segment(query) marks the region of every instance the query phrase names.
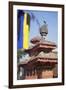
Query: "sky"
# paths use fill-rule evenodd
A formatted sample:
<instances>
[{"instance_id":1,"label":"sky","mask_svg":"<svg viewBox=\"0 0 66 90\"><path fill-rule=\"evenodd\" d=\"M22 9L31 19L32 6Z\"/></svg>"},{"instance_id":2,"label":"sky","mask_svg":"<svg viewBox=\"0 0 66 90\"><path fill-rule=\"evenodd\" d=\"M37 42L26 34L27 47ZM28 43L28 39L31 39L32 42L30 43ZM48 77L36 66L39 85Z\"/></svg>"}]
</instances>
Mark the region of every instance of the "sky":
<instances>
[{"instance_id":1,"label":"sky","mask_svg":"<svg viewBox=\"0 0 66 90\"><path fill-rule=\"evenodd\" d=\"M40 31L39 33L40 28L44 23L45 20L48 28L48 34L46 38L46 40L54 42L57 44L58 42L58 12L56 11L41 11L31 10L27 11L29 10L23 10L25 11L21 10L22 11L17 10L21 13L17 14L20 15L22 14L23 15L19 17L21 18L19 19L21 23L20 24L20 30L17 30L21 32L20 35L20 40L19 38L17 47L18 49L23 47L22 43L23 44L22 36L23 34L22 28L23 30L23 20L24 22L23 18L25 18L23 16L24 12L29 13L30 17L30 28L29 37L30 35L29 40L29 44L30 42L30 40L35 37L40 35ZM38 20L38 24L37 22Z\"/></svg>"},{"instance_id":2,"label":"sky","mask_svg":"<svg viewBox=\"0 0 66 90\"><path fill-rule=\"evenodd\" d=\"M30 37L29 37L29 41L33 38L40 35L40 34L39 30L41 26L44 24L44 21L46 21L46 23L48 27L48 33L46 38L46 40L54 42L58 45L58 12L55 11L53 12L53 11L28 11L29 10L23 11L29 13L31 19L30 19ZM22 48L22 32L20 33L21 34L21 39L18 40L18 47L17 47L19 49L19 48ZM21 29L20 30L22 30L22 24L23 24L23 17L21 17L19 20L21 20L21 24L20 24ZM26 60L27 57L27 53L24 58L23 58L23 56L22 57L23 59ZM37 24L36 20L38 20L40 25L40 27L39 27L39 25ZM32 17L32 14L34 15L33 19L31 17ZM30 42L29 42L30 43Z\"/></svg>"},{"instance_id":3,"label":"sky","mask_svg":"<svg viewBox=\"0 0 66 90\"><path fill-rule=\"evenodd\" d=\"M45 20L48 26L48 34L46 38L47 40L55 42L57 45L58 41L58 12L54 11L35 11L29 10L31 11L25 11L27 12L31 15L32 12L33 14L34 15L36 19L38 19L39 23L40 23L40 27L45 23L43 21ZM30 41L34 36L38 36L39 34L39 26L36 21L36 20L31 20L30 23Z\"/></svg>"}]
</instances>

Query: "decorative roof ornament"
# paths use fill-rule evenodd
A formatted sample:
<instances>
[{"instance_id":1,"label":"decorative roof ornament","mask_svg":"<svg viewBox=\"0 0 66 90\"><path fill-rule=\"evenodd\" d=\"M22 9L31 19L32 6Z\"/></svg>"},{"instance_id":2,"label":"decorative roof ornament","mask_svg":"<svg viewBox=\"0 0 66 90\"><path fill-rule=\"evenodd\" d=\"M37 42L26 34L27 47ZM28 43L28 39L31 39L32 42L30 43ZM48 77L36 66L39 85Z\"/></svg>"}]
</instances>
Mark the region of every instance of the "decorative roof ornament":
<instances>
[{"instance_id":1,"label":"decorative roof ornament","mask_svg":"<svg viewBox=\"0 0 66 90\"><path fill-rule=\"evenodd\" d=\"M48 29L46 21L42 21L45 23L40 27L40 35L41 35L44 40L45 38L46 37L48 33Z\"/></svg>"}]
</instances>

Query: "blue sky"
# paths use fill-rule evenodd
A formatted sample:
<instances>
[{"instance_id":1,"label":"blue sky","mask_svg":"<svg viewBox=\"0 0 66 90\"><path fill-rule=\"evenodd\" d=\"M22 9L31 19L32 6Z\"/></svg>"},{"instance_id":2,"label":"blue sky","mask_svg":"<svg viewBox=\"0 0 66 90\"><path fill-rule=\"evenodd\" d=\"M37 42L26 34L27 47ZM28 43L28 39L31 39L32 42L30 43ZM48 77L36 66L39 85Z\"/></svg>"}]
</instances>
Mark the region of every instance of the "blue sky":
<instances>
[{"instance_id":1,"label":"blue sky","mask_svg":"<svg viewBox=\"0 0 66 90\"><path fill-rule=\"evenodd\" d=\"M48 26L48 31L47 40L55 42L57 45L58 41L58 13L55 11L25 11L29 13L29 14L33 13L36 18L37 20L38 18L39 23L40 21L40 26L43 25L43 21L45 20L47 22ZM38 36L39 34L39 27L36 21L36 20L31 20L30 25L30 39L34 37L34 36Z\"/></svg>"}]
</instances>

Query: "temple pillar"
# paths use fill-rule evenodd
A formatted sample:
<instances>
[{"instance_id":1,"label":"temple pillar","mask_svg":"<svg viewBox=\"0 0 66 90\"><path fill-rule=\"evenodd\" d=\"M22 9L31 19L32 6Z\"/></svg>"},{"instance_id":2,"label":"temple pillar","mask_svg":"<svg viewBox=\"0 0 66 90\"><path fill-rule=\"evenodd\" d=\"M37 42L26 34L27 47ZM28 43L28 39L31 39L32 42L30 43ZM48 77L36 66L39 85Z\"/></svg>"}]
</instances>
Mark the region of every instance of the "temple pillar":
<instances>
[{"instance_id":1,"label":"temple pillar","mask_svg":"<svg viewBox=\"0 0 66 90\"><path fill-rule=\"evenodd\" d=\"M53 76L55 79L58 75L58 64L55 64L53 70Z\"/></svg>"},{"instance_id":2,"label":"temple pillar","mask_svg":"<svg viewBox=\"0 0 66 90\"><path fill-rule=\"evenodd\" d=\"M36 70L34 69L30 70L27 70L26 72L25 79L37 79L37 77Z\"/></svg>"}]
</instances>

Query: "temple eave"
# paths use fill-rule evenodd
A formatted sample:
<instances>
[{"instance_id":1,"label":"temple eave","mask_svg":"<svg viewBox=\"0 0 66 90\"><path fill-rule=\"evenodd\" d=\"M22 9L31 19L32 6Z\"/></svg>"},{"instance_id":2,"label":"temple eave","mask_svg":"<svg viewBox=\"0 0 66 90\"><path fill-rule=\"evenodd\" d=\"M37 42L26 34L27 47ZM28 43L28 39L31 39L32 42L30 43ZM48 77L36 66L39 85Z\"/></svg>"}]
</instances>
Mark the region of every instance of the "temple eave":
<instances>
[{"instance_id":1,"label":"temple eave","mask_svg":"<svg viewBox=\"0 0 66 90\"><path fill-rule=\"evenodd\" d=\"M55 46L45 45L41 44L43 45L37 45L30 49L28 49L24 50L27 52L38 50L45 50L43 49L48 50L50 50L48 51L55 49L57 47Z\"/></svg>"},{"instance_id":2,"label":"temple eave","mask_svg":"<svg viewBox=\"0 0 66 90\"><path fill-rule=\"evenodd\" d=\"M45 63L56 64L57 62L57 58L50 58L52 59L48 58L42 58L38 57L40 58L35 58L32 60L27 61L29 62L24 62L23 64L23 62L18 65L20 66L24 66L28 65L28 66L33 64L34 66L34 64L40 62L38 63L47 64Z\"/></svg>"}]
</instances>

